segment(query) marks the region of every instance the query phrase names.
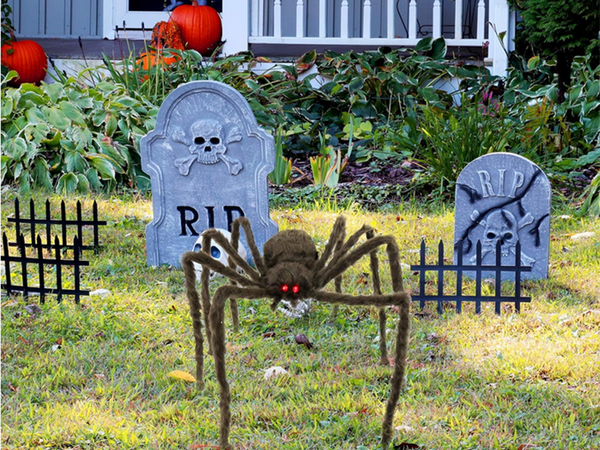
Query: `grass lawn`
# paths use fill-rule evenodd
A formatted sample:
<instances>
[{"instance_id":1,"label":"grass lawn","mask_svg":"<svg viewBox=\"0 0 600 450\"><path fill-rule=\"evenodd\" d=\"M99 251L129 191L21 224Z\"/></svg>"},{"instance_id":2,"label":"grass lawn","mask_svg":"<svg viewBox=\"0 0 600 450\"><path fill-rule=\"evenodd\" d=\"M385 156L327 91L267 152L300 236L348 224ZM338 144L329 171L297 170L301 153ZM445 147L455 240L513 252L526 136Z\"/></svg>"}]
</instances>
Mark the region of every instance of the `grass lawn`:
<instances>
[{"instance_id":1,"label":"grass lawn","mask_svg":"<svg viewBox=\"0 0 600 450\"><path fill-rule=\"evenodd\" d=\"M2 298L2 449L217 449L218 393L211 356L206 357L205 391L197 392L194 384L166 376L173 370L195 373L192 328L180 269L146 267L144 229L152 214L149 198L130 196L98 197L100 217L109 221L101 230L102 249L98 255L86 254L91 266L84 268L83 288L110 290L109 296L84 297L79 307L68 299L58 306L52 298L34 315L24 308L38 299ZM507 306L499 317L488 304L478 316L468 305L460 316L449 307L442 316L431 310L412 310L407 382L396 411L394 444L411 443L422 449L600 449L600 220L576 218L568 209L553 210L549 280L523 283L532 303L523 305L520 315ZM227 368L232 390L232 440L237 449L374 449L378 445L391 368L379 365L377 310L368 308L340 308L340 315L331 323L331 305L317 304L306 318L292 319L270 310L268 301L240 301L241 331L228 334ZM351 233L365 222L398 239L403 263L416 265L420 240L452 242L453 210L440 207L433 211L406 206L383 214L354 209L344 211ZM315 238L319 247L325 243L338 211L330 203L325 209L278 209L271 212L280 229L302 228ZM370 292L362 274L369 271L367 258L347 273L344 290L358 294ZM6 221L12 212L13 194L5 190L2 197L2 227L14 240L14 226ZM272 366L284 366L290 374L264 381L264 370ZM414 292L418 288L417 277L405 269L405 287ZM295 343L294 335L304 333L315 346L311 349ZM570 238L574 233L594 231L596 236L578 241ZM384 273L383 286L389 290L389 274ZM395 324L389 313L390 340ZM89 210L92 199L86 196L83 202ZM73 217L75 198L68 199Z\"/></svg>"}]
</instances>

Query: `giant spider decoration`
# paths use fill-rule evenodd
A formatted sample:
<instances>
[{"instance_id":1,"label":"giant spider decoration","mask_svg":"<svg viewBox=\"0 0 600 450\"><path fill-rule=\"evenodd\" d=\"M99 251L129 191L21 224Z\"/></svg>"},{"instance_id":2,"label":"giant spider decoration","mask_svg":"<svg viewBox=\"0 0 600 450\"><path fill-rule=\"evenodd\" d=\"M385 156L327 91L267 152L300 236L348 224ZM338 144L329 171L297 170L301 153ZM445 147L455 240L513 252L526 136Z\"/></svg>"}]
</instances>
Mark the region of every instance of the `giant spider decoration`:
<instances>
[{"instance_id":1,"label":"giant spider decoration","mask_svg":"<svg viewBox=\"0 0 600 450\"><path fill-rule=\"evenodd\" d=\"M391 441L393 418L405 371L408 337L410 297L403 289L398 247L393 236L376 236L372 228L365 225L346 240L346 219L341 215L336 221L328 241L320 257L312 238L303 230L287 230L277 233L264 244L262 257L257 247L249 221L242 217L232 223L231 243L217 230L211 229L204 232L201 252L184 252L181 261L184 269L187 294L194 328L197 383L199 387L203 387L203 339L201 325L200 299L195 286L196 274L193 262L203 265L201 282L202 306L205 317L208 339L213 356L220 395L220 446L224 449L231 448L229 441L231 415L230 410L231 397L225 369L225 348L224 307L228 299L232 302L232 314L237 325L237 307L233 302L240 298L256 299L269 298L273 300L272 309L283 299L293 304L302 299L312 298L316 301L334 304L334 314L338 304L357 305L371 305L379 307L381 362L388 365L385 339L386 317L384 306L397 306L399 314L390 397L387 402L382 429L382 448L387 449ZM374 294L355 296L341 293L342 273L368 253L370 258ZM377 249L385 245L390 266L393 294L381 294ZM209 269L231 279L232 284L219 287L210 302L208 286L209 274ZM241 227L244 231L256 268L251 267L236 251ZM211 240L216 242L229 254L229 266L225 266L210 256ZM323 289L331 280L335 280L335 292L328 292ZM363 234L368 239L357 246ZM236 265L244 270L245 275L237 272Z\"/></svg>"}]
</instances>

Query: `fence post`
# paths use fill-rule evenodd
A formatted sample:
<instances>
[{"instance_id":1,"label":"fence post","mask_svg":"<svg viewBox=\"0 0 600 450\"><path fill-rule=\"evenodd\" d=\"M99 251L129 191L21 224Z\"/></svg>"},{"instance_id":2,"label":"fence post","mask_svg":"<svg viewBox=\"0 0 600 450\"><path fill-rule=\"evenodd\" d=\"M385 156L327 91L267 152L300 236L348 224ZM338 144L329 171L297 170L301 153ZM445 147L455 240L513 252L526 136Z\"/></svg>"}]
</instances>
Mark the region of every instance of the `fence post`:
<instances>
[{"instance_id":1,"label":"fence post","mask_svg":"<svg viewBox=\"0 0 600 450\"><path fill-rule=\"evenodd\" d=\"M5 271L6 283L5 288L8 296L12 293L11 271L8 240L6 233L2 233L3 254L3 258L5 266Z\"/></svg>"},{"instance_id":2,"label":"fence post","mask_svg":"<svg viewBox=\"0 0 600 450\"><path fill-rule=\"evenodd\" d=\"M438 247L438 297L439 297L438 301L437 310L439 314L443 314L443 298L444 268L444 249L443 240L440 240Z\"/></svg>"},{"instance_id":3,"label":"fence post","mask_svg":"<svg viewBox=\"0 0 600 450\"><path fill-rule=\"evenodd\" d=\"M57 297L57 301L59 304L62 300L62 268L61 253L61 249L60 242L58 236L55 236L55 242L54 242L56 266L56 275Z\"/></svg>"},{"instance_id":4,"label":"fence post","mask_svg":"<svg viewBox=\"0 0 600 450\"><path fill-rule=\"evenodd\" d=\"M242 0L240 1L223 1L222 21L223 25L223 35L226 41L223 47L223 54L226 56L248 50L248 39L250 35L250 16L249 12L250 0ZM259 15L264 11L258 11Z\"/></svg>"},{"instance_id":5,"label":"fence post","mask_svg":"<svg viewBox=\"0 0 600 450\"><path fill-rule=\"evenodd\" d=\"M40 303L45 303L45 273L44 268L43 247L41 237L37 235L37 246L38 268L39 276L40 298Z\"/></svg>"}]
</instances>

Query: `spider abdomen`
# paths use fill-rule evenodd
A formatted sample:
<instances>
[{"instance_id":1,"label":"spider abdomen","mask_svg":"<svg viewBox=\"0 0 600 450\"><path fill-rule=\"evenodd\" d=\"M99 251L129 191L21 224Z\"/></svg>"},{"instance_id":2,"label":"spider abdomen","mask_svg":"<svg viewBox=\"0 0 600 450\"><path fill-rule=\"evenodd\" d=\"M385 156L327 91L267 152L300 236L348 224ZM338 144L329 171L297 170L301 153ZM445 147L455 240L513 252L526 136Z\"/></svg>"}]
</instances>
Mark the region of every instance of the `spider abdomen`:
<instances>
[{"instance_id":1,"label":"spider abdomen","mask_svg":"<svg viewBox=\"0 0 600 450\"><path fill-rule=\"evenodd\" d=\"M269 269L283 262L291 262L300 264L311 270L318 258L318 253L315 245L311 237L305 232L301 230L284 230L271 237L264 245L263 250L265 267Z\"/></svg>"}]
</instances>

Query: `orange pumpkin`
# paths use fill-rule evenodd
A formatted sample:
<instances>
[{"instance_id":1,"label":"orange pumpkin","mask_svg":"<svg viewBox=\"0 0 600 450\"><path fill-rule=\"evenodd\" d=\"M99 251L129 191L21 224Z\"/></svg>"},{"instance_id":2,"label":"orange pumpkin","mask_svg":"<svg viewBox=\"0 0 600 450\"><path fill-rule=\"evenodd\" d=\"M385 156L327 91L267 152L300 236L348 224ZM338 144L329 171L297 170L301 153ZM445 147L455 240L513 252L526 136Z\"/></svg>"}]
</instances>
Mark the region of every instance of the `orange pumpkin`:
<instances>
[{"instance_id":1,"label":"orange pumpkin","mask_svg":"<svg viewBox=\"0 0 600 450\"><path fill-rule=\"evenodd\" d=\"M183 39L188 49L193 49L204 55L210 55L221 41L222 29L221 20L219 14L211 7L206 5L206 0L193 0L191 5L182 5L177 7L171 14L171 20L177 23L182 31Z\"/></svg>"},{"instance_id":2,"label":"orange pumpkin","mask_svg":"<svg viewBox=\"0 0 600 450\"><path fill-rule=\"evenodd\" d=\"M143 70L149 70L149 68L154 67L156 64L169 65L177 61L179 59L175 56L164 56L162 51L149 51L141 54L137 62L142 65Z\"/></svg>"},{"instance_id":3,"label":"orange pumpkin","mask_svg":"<svg viewBox=\"0 0 600 450\"><path fill-rule=\"evenodd\" d=\"M3 44L1 48L2 64L10 70L16 71L19 75L18 79L11 80L10 85L17 87L24 83L38 83L45 78L47 67L47 58L43 49L37 42L29 40L24 40L20 41L13 41Z\"/></svg>"}]
</instances>

